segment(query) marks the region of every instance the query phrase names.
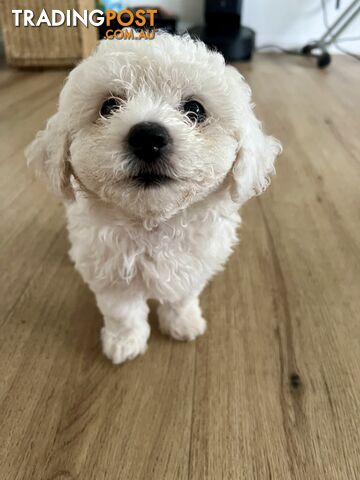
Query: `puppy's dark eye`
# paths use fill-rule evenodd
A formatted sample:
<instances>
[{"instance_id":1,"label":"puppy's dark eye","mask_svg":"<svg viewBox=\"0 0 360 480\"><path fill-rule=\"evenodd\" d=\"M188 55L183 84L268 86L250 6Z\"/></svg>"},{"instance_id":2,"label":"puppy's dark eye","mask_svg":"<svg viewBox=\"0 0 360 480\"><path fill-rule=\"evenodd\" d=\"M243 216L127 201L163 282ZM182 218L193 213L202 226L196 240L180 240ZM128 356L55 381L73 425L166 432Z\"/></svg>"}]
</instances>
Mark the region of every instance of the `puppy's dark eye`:
<instances>
[{"instance_id":1,"label":"puppy's dark eye","mask_svg":"<svg viewBox=\"0 0 360 480\"><path fill-rule=\"evenodd\" d=\"M111 97L106 100L103 104L100 111L101 116L105 117L109 117L120 105L120 103L121 103L119 99L114 97Z\"/></svg>"},{"instance_id":2,"label":"puppy's dark eye","mask_svg":"<svg viewBox=\"0 0 360 480\"><path fill-rule=\"evenodd\" d=\"M200 123L206 120L206 113L204 107L197 101L193 100L189 100L184 103L183 108L184 111L192 122L196 122Z\"/></svg>"}]
</instances>

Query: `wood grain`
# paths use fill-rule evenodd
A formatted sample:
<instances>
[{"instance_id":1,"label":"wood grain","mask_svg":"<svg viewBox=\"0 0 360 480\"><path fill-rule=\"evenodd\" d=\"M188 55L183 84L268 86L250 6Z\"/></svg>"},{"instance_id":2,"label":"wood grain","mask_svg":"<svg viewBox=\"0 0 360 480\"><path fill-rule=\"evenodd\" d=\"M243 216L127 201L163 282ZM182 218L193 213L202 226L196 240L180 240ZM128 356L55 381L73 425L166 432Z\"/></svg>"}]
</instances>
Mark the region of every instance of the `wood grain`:
<instances>
[{"instance_id":1,"label":"wood grain","mask_svg":"<svg viewBox=\"0 0 360 480\"><path fill-rule=\"evenodd\" d=\"M277 176L267 194L251 201L244 209L241 241L224 272L216 277L202 295L202 305L210 326L205 336L193 343L181 344L159 335L153 315L153 330L147 354L118 368L111 365L101 354L99 338L101 319L93 297L71 265L67 256L68 245L62 208L27 171L22 150L54 110L66 71L35 73L0 71L0 197L1 223L0 250L1 306L0 379L0 477L7 480L79 479L84 480L160 480L249 480L253 479L352 480L359 478L360 464L360 206L359 65L351 59L338 57L327 71L319 71L306 60L278 55L260 55L251 64L239 66L252 86L259 116L264 120L267 130L280 138L286 147L277 167Z\"/></svg>"}]
</instances>

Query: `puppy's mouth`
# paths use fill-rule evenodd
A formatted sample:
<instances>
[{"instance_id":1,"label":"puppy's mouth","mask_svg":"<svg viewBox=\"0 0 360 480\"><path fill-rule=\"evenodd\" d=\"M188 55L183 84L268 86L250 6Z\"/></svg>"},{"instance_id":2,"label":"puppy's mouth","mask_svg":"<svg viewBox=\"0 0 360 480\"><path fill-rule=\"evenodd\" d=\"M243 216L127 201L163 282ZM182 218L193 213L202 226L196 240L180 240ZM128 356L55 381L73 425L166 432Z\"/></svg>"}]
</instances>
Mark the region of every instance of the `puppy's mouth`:
<instances>
[{"instance_id":1,"label":"puppy's mouth","mask_svg":"<svg viewBox=\"0 0 360 480\"><path fill-rule=\"evenodd\" d=\"M138 187L148 188L155 187L160 187L164 185L168 184L174 181L173 178L165 174L147 172L143 172L136 175L131 176L130 179L133 184Z\"/></svg>"},{"instance_id":2,"label":"puppy's mouth","mask_svg":"<svg viewBox=\"0 0 360 480\"><path fill-rule=\"evenodd\" d=\"M130 160L130 165L129 177L130 181L135 187L150 188L160 187L166 185L175 181L176 173L168 158L162 157L157 162L149 163L136 159L136 161L133 159Z\"/></svg>"}]
</instances>

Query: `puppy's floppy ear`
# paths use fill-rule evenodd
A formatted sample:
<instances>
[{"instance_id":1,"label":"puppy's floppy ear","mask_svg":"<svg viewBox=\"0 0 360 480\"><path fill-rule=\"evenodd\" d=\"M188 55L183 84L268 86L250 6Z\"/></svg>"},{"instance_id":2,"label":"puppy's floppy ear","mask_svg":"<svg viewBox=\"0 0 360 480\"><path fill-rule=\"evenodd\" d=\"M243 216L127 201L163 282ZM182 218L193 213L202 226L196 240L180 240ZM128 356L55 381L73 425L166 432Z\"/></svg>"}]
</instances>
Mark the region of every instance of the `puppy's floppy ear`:
<instances>
[{"instance_id":1,"label":"puppy's floppy ear","mask_svg":"<svg viewBox=\"0 0 360 480\"><path fill-rule=\"evenodd\" d=\"M34 140L27 148L25 152L28 165L33 166L37 175L44 178L47 182L51 191L65 200L74 200L74 193L70 182L71 168L69 160L69 134L66 128L66 122L62 114L58 112L50 118L45 129L39 132Z\"/></svg>"},{"instance_id":2,"label":"puppy's floppy ear","mask_svg":"<svg viewBox=\"0 0 360 480\"><path fill-rule=\"evenodd\" d=\"M239 109L236 128L236 134L238 141L238 152L232 170L232 179L230 188L230 192L233 200L241 205L252 197L261 193L267 188L270 183L270 176L275 173L274 164L277 155L281 153L282 149L280 142L273 137L264 134L261 124L255 116L251 102L251 91L249 86L245 82L239 72L233 67L226 67L229 85L229 91L234 94L234 101Z\"/></svg>"}]
</instances>

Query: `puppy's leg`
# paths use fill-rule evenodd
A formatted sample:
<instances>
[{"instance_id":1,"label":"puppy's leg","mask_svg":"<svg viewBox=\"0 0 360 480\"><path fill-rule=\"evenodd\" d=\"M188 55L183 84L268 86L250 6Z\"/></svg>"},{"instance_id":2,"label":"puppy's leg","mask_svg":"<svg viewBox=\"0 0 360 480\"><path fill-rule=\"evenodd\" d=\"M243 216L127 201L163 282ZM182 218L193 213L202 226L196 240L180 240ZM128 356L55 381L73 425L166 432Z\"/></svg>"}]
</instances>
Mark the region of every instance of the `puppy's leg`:
<instances>
[{"instance_id":1,"label":"puppy's leg","mask_svg":"<svg viewBox=\"0 0 360 480\"><path fill-rule=\"evenodd\" d=\"M101 333L103 352L114 364L119 364L127 360L132 359L146 351L148 338L150 334L150 327L147 321L149 309L144 299L139 297L134 297L123 295L117 291L111 291L95 295L100 310L104 316L104 326Z\"/></svg>"},{"instance_id":2,"label":"puppy's leg","mask_svg":"<svg viewBox=\"0 0 360 480\"><path fill-rule=\"evenodd\" d=\"M159 322L160 328L162 332L169 335L177 340L193 340L198 336L203 334L206 329L206 322L202 315L198 297L191 297L176 303L165 303L158 308Z\"/></svg>"}]
</instances>

